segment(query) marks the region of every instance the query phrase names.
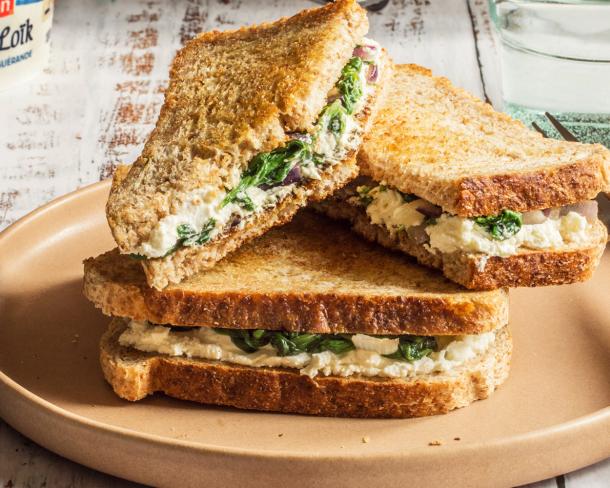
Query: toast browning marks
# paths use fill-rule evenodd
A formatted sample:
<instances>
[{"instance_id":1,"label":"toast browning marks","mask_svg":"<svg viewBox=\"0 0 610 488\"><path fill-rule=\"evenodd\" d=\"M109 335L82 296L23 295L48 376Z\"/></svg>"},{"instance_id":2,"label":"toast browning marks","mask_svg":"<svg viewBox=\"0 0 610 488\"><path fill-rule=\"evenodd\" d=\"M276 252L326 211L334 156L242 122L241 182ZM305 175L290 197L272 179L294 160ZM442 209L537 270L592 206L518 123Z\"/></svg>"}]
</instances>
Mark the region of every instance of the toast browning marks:
<instances>
[{"instance_id":1,"label":"toast browning marks","mask_svg":"<svg viewBox=\"0 0 610 488\"><path fill-rule=\"evenodd\" d=\"M540 135L461 89L454 87L447 79L433 76L429 70L415 65L397 66L373 126L367 135L358 156L362 174L383 182L405 193L412 193L442 207L445 212L465 217L499 214L504 209L523 211L556 207L594 198L600 191L610 188L610 152L602 146L545 139Z\"/></svg>"},{"instance_id":2,"label":"toast browning marks","mask_svg":"<svg viewBox=\"0 0 610 488\"><path fill-rule=\"evenodd\" d=\"M270 151L284 143L288 131L310 131L326 101L327 94L339 78L355 47L368 29L366 14L353 0L341 0L325 7L305 11L293 17L272 23L230 32L212 32L203 34L187 44L177 55L170 74L170 82L156 127L149 138L142 153L123 181L114 186L107 205L107 215L112 232L122 252L132 252L147 239L161 218L173 214L185 203L189 192L205 187L233 188L236 180L256 154Z\"/></svg>"},{"instance_id":3,"label":"toast browning marks","mask_svg":"<svg viewBox=\"0 0 610 488\"><path fill-rule=\"evenodd\" d=\"M362 135L368 128L378 99L382 94L383 80L391 73L392 63L379 48L373 45L377 62L360 63L360 76L366 70L368 77L372 73L377 80L371 86L363 83L364 89L350 116L343 108L337 111L339 100L329 103L318 123L319 128L326 124L326 130L320 130L313 136L306 136L306 141L292 140L286 147L298 144L300 153L308 155L322 164L296 158L288 163L285 181L268 189L264 184L260 188L252 187L241 193L228 192L225 198L235 198L235 202L225 206L220 202L213 200L209 202L199 197L194 198L191 205L192 215L178 214L163 218L153 233L161 236L156 242L164 242L183 227L192 225L198 228L192 217L207 223L199 235L180 240L174 245L174 240L170 239L168 245L173 247L165 257L156 259L144 259L142 263L150 286L161 289L171 283L178 283L183 279L200 271L214 266L216 262L249 240L262 234L272 227L288 222L299 208L305 206L308 201L319 201L329 196L357 175L356 154ZM232 219L225 227L221 227L222 220L216 221L216 214ZM113 187L118 184L125 171L114 174ZM323 154L317 153L319 147L324 152L333 151L333 158L325 158ZM338 130L337 135L332 133L335 122ZM253 161L264 161L260 154ZM211 222L216 224L213 230L208 229ZM208 213L210 209L215 210L211 219ZM245 181L251 176L244 176L241 181ZM366 51L363 46L358 51Z\"/></svg>"},{"instance_id":4,"label":"toast browning marks","mask_svg":"<svg viewBox=\"0 0 610 488\"><path fill-rule=\"evenodd\" d=\"M508 296L505 290L486 292L467 291L440 276L414 264L407 258L367 243L353 234L348 228L308 211L302 211L289 225L274 229L257 240L245 245L209 270L160 291L149 287L138 261L113 251L85 261L84 294L106 314L165 324L298 331L321 333L342 333L439 335L476 334L496 329L508 322Z\"/></svg>"},{"instance_id":5,"label":"toast browning marks","mask_svg":"<svg viewBox=\"0 0 610 488\"><path fill-rule=\"evenodd\" d=\"M453 409L463 407L479 399L487 398L507 377L512 349L512 342L507 327L498 332L495 341L486 351L456 368L449 374L437 372L411 379L393 379L355 376L346 378L335 376L319 376L312 378L295 370L280 368L252 367L199 359L189 359L137 351L120 345L118 338L124 332L126 324L123 319L114 319L100 342L100 360L105 377L118 396L134 402L158 391L177 398L209 404L224 405L247 409L330 416L376 418L399 418L424 416L445 413Z\"/></svg>"}]
</instances>

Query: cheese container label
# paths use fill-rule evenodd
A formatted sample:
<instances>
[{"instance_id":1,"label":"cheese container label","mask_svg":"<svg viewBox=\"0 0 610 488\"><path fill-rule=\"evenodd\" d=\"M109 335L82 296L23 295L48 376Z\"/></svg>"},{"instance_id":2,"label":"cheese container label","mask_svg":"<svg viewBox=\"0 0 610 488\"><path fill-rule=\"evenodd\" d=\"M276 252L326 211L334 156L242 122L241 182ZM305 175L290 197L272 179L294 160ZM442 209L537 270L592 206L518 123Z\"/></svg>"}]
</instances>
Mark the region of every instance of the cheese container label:
<instances>
[{"instance_id":1,"label":"cheese container label","mask_svg":"<svg viewBox=\"0 0 610 488\"><path fill-rule=\"evenodd\" d=\"M50 48L50 37L53 9L53 0L0 0L0 90L6 89L30 78L40 72L46 65L48 61Z\"/></svg>"}]
</instances>

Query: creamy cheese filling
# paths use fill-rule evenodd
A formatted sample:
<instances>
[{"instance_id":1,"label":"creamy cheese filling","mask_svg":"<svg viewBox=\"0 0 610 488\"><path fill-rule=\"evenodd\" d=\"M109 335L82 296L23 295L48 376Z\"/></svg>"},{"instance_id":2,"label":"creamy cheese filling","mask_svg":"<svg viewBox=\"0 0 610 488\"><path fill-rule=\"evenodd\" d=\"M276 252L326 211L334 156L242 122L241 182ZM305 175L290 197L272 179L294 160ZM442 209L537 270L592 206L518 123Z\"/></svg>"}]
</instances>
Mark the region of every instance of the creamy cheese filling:
<instances>
[{"instance_id":1,"label":"creamy cheese filling","mask_svg":"<svg viewBox=\"0 0 610 488\"><path fill-rule=\"evenodd\" d=\"M226 202L227 191L210 185L189 192L180 208L173 214L163 217L152 230L148 239L140 244L133 252L137 256L145 258L159 258L171 253L182 245L201 245L210 241L230 227L236 226L243 228L248 218L276 205L295 190L299 184L308 180L321 180L323 171L343 160L347 154L359 146L362 136L362 128L356 117L364 108L375 91L375 87L381 68L381 48L375 41L363 39L362 44L370 47L366 53L366 60L362 62L358 74L362 89L362 94L357 101L351 114L345 114L341 119L343 125L340 132L331 130L324 119L324 110L311 135L301 135L298 139L311 146L314 155L294 162L293 168L298 166L298 176L293 183L287 184L283 182L271 188L249 187L242 192L238 201ZM230 188L238 187L241 177L238 171L231 176ZM189 229L194 237L186 240L179 229ZM370 75L370 69L376 70L374 79ZM250 200L248 205L243 204L244 197Z\"/></svg>"},{"instance_id":2,"label":"creamy cheese filling","mask_svg":"<svg viewBox=\"0 0 610 488\"><path fill-rule=\"evenodd\" d=\"M351 336L355 349L339 355L328 350L318 353L303 352L287 356L280 356L272 346L266 345L254 352L248 353L237 347L227 335L221 334L209 328L203 327L181 331L167 327L132 320L119 338L120 345L147 352L220 361L253 367L277 367L297 369L304 375L314 377L320 374L346 377L356 375L371 377L404 378L437 372L449 373L462 364L483 354L490 348L495 339L495 331L477 335L447 336L436 337L438 350L411 362L384 357L397 351L399 340L358 334Z\"/></svg>"},{"instance_id":3,"label":"creamy cheese filling","mask_svg":"<svg viewBox=\"0 0 610 488\"><path fill-rule=\"evenodd\" d=\"M520 249L549 249L580 245L590 242L593 225L582 215L571 210L562 216L559 212L537 224L523 224L515 234L502 240L494 238L486 228L476 223L474 219L460 217L443 212L440 216L432 217L426 215L426 209L430 209L430 204L424 200L409 196L382 184L374 188L359 187L359 197L352 197L357 204L366 205L366 212L372 223L383 226L392 234L414 227L423 225L427 239L426 248L433 252L451 253L457 251L480 253L490 256L506 257L518 253Z\"/></svg>"},{"instance_id":4,"label":"creamy cheese filling","mask_svg":"<svg viewBox=\"0 0 610 488\"><path fill-rule=\"evenodd\" d=\"M471 220L443 214L434 225L427 227L426 231L430 237L429 248L445 253L460 251L477 252L492 256L506 257L516 254L520 248L535 249L554 249L574 245L581 245L590 241L591 225L584 216L572 211L556 219L550 218L539 224L522 225L521 229L513 236L501 241L491 239L488 232Z\"/></svg>"},{"instance_id":5,"label":"creamy cheese filling","mask_svg":"<svg viewBox=\"0 0 610 488\"><path fill-rule=\"evenodd\" d=\"M245 224L245 219L253 213L237 203L230 203L225 206L221 205L227 193L214 186L207 186L190 192L184 204L178 213L164 217L159 222L150 235L149 240L141 244L135 253L151 258L163 256L171 251L179 237L178 232L179 225L187 225L193 229L202 229L204 225L212 219L215 223L209 235L209 241L222 232L230 222L242 229ZM255 187L247 188L245 192L255 205L254 214L274 206L282 199L293 191L296 185L291 184L284 186L278 186L265 191Z\"/></svg>"}]
</instances>

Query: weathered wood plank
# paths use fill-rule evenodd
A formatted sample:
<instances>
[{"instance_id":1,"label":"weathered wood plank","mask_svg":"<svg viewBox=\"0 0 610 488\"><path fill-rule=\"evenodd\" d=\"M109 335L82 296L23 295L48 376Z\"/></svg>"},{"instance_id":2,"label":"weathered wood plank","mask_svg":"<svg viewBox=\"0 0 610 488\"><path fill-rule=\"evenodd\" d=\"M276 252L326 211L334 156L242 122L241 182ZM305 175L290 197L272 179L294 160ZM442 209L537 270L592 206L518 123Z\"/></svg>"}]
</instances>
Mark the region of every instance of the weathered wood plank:
<instances>
[{"instance_id":1,"label":"weathered wood plank","mask_svg":"<svg viewBox=\"0 0 610 488\"><path fill-rule=\"evenodd\" d=\"M608 488L610 485L610 459L605 460L589 467L588 468L564 475L565 483L565 488Z\"/></svg>"},{"instance_id":2,"label":"weathered wood plank","mask_svg":"<svg viewBox=\"0 0 610 488\"><path fill-rule=\"evenodd\" d=\"M103 488L111 486L115 488L137 488L141 485L110 476L74 463L51 452L39 446L21 435L0 419L0 486L7 488L35 487L96 488Z\"/></svg>"},{"instance_id":3,"label":"weathered wood plank","mask_svg":"<svg viewBox=\"0 0 610 488\"><path fill-rule=\"evenodd\" d=\"M449 77L453 82L479 96L483 95L482 84L476 61L476 52L471 23L466 2L450 1L443 2L427 0L394 0L381 12L369 15L371 26L370 35L384 45L397 63L416 63L432 69L435 74Z\"/></svg>"},{"instance_id":4,"label":"weathered wood plank","mask_svg":"<svg viewBox=\"0 0 610 488\"><path fill-rule=\"evenodd\" d=\"M468 9L474 36L476 40L476 48L477 62L481 75L484 93L484 98L491 102L496 109L502 109L501 82L499 55L498 49L493 34L493 26L490 18L486 0L467 0Z\"/></svg>"}]
</instances>

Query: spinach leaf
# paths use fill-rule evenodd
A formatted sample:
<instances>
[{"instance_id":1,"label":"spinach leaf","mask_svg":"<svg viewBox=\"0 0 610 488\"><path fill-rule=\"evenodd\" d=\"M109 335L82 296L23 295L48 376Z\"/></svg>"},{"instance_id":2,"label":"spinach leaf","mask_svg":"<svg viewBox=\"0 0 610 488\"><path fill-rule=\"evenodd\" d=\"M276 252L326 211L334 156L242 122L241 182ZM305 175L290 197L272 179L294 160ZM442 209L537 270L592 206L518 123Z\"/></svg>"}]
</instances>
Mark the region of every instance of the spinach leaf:
<instances>
[{"instance_id":1,"label":"spinach leaf","mask_svg":"<svg viewBox=\"0 0 610 488\"><path fill-rule=\"evenodd\" d=\"M286 336L289 336L291 341L294 345L295 350L300 351L298 352L306 351L308 352L313 350L320 342L322 338L321 334L301 333L285 333Z\"/></svg>"},{"instance_id":2,"label":"spinach leaf","mask_svg":"<svg viewBox=\"0 0 610 488\"><path fill-rule=\"evenodd\" d=\"M341 99L347 113L348 114L352 114L356 104L363 94L363 87L360 77L360 73L363 63L361 58L357 57L352 57L342 70L341 76L336 85L342 96Z\"/></svg>"},{"instance_id":3,"label":"spinach leaf","mask_svg":"<svg viewBox=\"0 0 610 488\"><path fill-rule=\"evenodd\" d=\"M229 336L235 346L248 353L252 353L269 344L274 348L279 356L289 356L298 354L303 352L314 353L329 351L335 354L342 354L356 349L349 335L319 334L287 332L281 331L225 329L221 328L214 328L217 333ZM391 359L404 360L412 362L429 354L437 348L435 337L413 336L400 336L399 348L394 354L384 356Z\"/></svg>"},{"instance_id":4,"label":"spinach leaf","mask_svg":"<svg viewBox=\"0 0 610 488\"><path fill-rule=\"evenodd\" d=\"M211 218L204 226L199 233L188 224L180 224L176 229L178 237L176 243L160 258L163 258L173 253L182 246L186 246L188 247L205 244L210 240L212 231L214 230L216 223L215 219ZM149 258L143 254L130 254L131 259L141 260L145 260Z\"/></svg>"},{"instance_id":5,"label":"spinach leaf","mask_svg":"<svg viewBox=\"0 0 610 488\"><path fill-rule=\"evenodd\" d=\"M399 343L397 351L391 354L384 356L391 359L402 360L410 362L420 359L434 351L437 347L436 339L434 337L426 336L401 336L399 339Z\"/></svg>"},{"instance_id":6,"label":"spinach leaf","mask_svg":"<svg viewBox=\"0 0 610 488\"><path fill-rule=\"evenodd\" d=\"M355 348L350 338L338 335L327 335L304 333L274 332L270 342L280 356L285 356L298 354L302 352L315 353L319 353L327 350L337 354L341 354L349 351Z\"/></svg>"},{"instance_id":7,"label":"spinach leaf","mask_svg":"<svg viewBox=\"0 0 610 488\"><path fill-rule=\"evenodd\" d=\"M336 354L341 354L355 349L353 342L349 338L341 336L327 336L317 345L313 352L317 352L330 351Z\"/></svg>"},{"instance_id":8,"label":"spinach leaf","mask_svg":"<svg viewBox=\"0 0 610 488\"><path fill-rule=\"evenodd\" d=\"M313 157L311 145L303 141L295 139L290 141L284 146L273 150L273 151L259 154L253 158L248 168L242 175L240 182L236 187L229 191L222 202L223 207L230 203L236 202L248 209L254 209L254 205L250 198L244 195L245 190L251 187L258 187L262 185L275 186L282 183L294 165L301 161L312 159Z\"/></svg>"},{"instance_id":9,"label":"spinach leaf","mask_svg":"<svg viewBox=\"0 0 610 488\"><path fill-rule=\"evenodd\" d=\"M287 337L284 333L278 332L274 332L271 341L271 345L275 348L278 355L281 356L286 356L298 354L300 352L294 342Z\"/></svg>"},{"instance_id":10,"label":"spinach leaf","mask_svg":"<svg viewBox=\"0 0 610 488\"><path fill-rule=\"evenodd\" d=\"M405 203L409 203L413 201L418 199L418 197L416 195L412 194L404 193L398 190L397 190L400 194L401 195L403 200Z\"/></svg>"},{"instance_id":11,"label":"spinach leaf","mask_svg":"<svg viewBox=\"0 0 610 488\"><path fill-rule=\"evenodd\" d=\"M346 124L346 111L339 98L333 102L325 107L320 115L318 124L321 131L328 131L335 135L337 139L345 132Z\"/></svg>"},{"instance_id":12,"label":"spinach leaf","mask_svg":"<svg viewBox=\"0 0 610 488\"><path fill-rule=\"evenodd\" d=\"M357 191L360 201L360 203L364 205L365 207L371 204L373 200L373 198L370 194L370 193L373 188L368 186L359 186L356 191Z\"/></svg>"},{"instance_id":13,"label":"spinach leaf","mask_svg":"<svg viewBox=\"0 0 610 488\"><path fill-rule=\"evenodd\" d=\"M268 344L272 345L279 356L289 356L298 354L303 352L314 353L322 352L328 350L336 354L341 354L355 348L349 337L337 335L328 335L305 333L299 333L279 331L229 329L215 328L214 330L218 333L229 336L234 344L243 351L251 353Z\"/></svg>"},{"instance_id":14,"label":"spinach leaf","mask_svg":"<svg viewBox=\"0 0 610 488\"><path fill-rule=\"evenodd\" d=\"M215 331L220 334L229 336L234 345L246 352L251 353L255 352L260 348L268 344L269 342L269 334L267 331L258 329L254 330L246 329L232 329L214 328Z\"/></svg>"},{"instance_id":15,"label":"spinach leaf","mask_svg":"<svg viewBox=\"0 0 610 488\"><path fill-rule=\"evenodd\" d=\"M211 239L211 233L215 227L216 223L215 219L211 218L203 227L202 230L198 232L189 225L187 224L180 224L177 228L178 239L177 246L192 246L205 244Z\"/></svg>"},{"instance_id":16,"label":"spinach leaf","mask_svg":"<svg viewBox=\"0 0 610 488\"><path fill-rule=\"evenodd\" d=\"M254 211L255 207L254 203L250 197L246 194L245 193L241 193L235 197L235 202L237 203L242 207L249 211Z\"/></svg>"},{"instance_id":17,"label":"spinach leaf","mask_svg":"<svg viewBox=\"0 0 610 488\"><path fill-rule=\"evenodd\" d=\"M522 215L521 213L508 210L503 210L499 215L493 216L475 218L474 220L476 224L484 228L491 236L495 240L503 241L518 233L522 226Z\"/></svg>"}]
</instances>

